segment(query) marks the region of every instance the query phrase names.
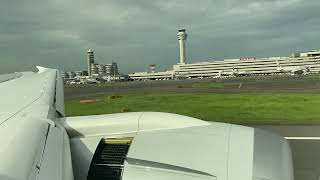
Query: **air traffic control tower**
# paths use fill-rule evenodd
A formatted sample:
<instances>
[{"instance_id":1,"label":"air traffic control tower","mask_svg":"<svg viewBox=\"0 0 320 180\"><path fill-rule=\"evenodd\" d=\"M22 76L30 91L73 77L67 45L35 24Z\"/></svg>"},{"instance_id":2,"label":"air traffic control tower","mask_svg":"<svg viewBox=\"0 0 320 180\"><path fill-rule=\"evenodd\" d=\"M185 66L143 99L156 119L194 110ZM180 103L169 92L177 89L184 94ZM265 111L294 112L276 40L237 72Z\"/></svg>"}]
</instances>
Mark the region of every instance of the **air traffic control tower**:
<instances>
[{"instance_id":1,"label":"air traffic control tower","mask_svg":"<svg viewBox=\"0 0 320 180\"><path fill-rule=\"evenodd\" d=\"M91 73L91 67L93 63L94 65L94 52L90 49L88 49L87 52L87 64L88 76L89 76L93 75Z\"/></svg>"},{"instance_id":2,"label":"air traffic control tower","mask_svg":"<svg viewBox=\"0 0 320 180\"><path fill-rule=\"evenodd\" d=\"M180 51L180 64L185 64L186 62L186 49L185 45L187 37L187 34L185 29L181 29L177 31L179 32L178 33L177 35L179 43Z\"/></svg>"}]
</instances>

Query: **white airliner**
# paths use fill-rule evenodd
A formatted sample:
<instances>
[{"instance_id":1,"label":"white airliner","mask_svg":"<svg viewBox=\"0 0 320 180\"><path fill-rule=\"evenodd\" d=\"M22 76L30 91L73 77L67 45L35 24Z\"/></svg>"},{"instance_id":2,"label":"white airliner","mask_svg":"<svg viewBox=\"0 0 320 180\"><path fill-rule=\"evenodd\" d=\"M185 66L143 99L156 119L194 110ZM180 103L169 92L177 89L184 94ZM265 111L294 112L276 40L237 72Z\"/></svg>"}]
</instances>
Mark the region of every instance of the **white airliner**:
<instances>
[{"instance_id":1,"label":"white airliner","mask_svg":"<svg viewBox=\"0 0 320 180\"><path fill-rule=\"evenodd\" d=\"M276 61L277 67L277 71L279 72L286 73L290 73L292 75L297 75L308 74L306 73L310 72L310 67L306 66L292 66L282 67L278 61Z\"/></svg>"},{"instance_id":2,"label":"white airliner","mask_svg":"<svg viewBox=\"0 0 320 180\"><path fill-rule=\"evenodd\" d=\"M174 114L151 112L141 112L75 117L65 117L63 84L60 75L57 70L38 67L39 72L23 72L0 76L0 167L0 180L7 180L112 180L203 180L293 180L293 171L291 151L287 141L283 137L257 129L236 125L221 123L212 123L189 117Z\"/></svg>"},{"instance_id":3,"label":"white airliner","mask_svg":"<svg viewBox=\"0 0 320 180\"><path fill-rule=\"evenodd\" d=\"M224 70L219 71L219 77L223 76L227 76L236 77L249 75L251 73L244 71L240 71L237 69L233 68L232 71L222 71Z\"/></svg>"}]
</instances>

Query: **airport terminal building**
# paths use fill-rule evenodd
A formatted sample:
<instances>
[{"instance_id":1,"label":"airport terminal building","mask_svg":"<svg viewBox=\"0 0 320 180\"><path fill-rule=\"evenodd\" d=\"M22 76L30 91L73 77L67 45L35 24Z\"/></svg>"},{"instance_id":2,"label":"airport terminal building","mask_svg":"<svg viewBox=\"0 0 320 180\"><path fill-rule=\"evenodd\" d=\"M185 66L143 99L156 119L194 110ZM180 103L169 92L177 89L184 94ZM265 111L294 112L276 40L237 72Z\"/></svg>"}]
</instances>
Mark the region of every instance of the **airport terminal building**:
<instances>
[{"instance_id":1,"label":"airport terminal building","mask_svg":"<svg viewBox=\"0 0 320 180\"><path fill-rule=\"evenodd\" d=\"M295 53L290 57L281 57L259 58L249 58L227 59L219 61L204 62L194 63L190 64L186 63L186 51L185 46L187 35L185 29L183 29L178 31L178 38L180 50L180 59L179 64L173 65L173 71L155 72L140 72L129 74L130 78L134 80L160 80L186 78L197 78L210 77L214 78L225 77L244 76L263 75L290 74L297 74L316 73L320 71L320 50L315 50L307 52Z\"/></svg>"},{"instance_id":2,"label":"airport terminal building","mask_svg":"<svg viewBox=\"0 0 320 180\"><path fill-rule=\"evenodd\" d=\"M173 66L174 70L174 76L179 77L189 77L193 78L202 77L208 77L239 76L262 75L272 75L284 73L291 73L288 71L281 71L280 69L281 67L292 68L304 67L308 68L310 73L315 73L320 71L320 50L318 56L310 57L297 57L293 58L287 57L276 57L256 59L254 58L244 59L232 59L220 61L205 62L190 64L178 64Z\"/></svg>"}]
</instances>

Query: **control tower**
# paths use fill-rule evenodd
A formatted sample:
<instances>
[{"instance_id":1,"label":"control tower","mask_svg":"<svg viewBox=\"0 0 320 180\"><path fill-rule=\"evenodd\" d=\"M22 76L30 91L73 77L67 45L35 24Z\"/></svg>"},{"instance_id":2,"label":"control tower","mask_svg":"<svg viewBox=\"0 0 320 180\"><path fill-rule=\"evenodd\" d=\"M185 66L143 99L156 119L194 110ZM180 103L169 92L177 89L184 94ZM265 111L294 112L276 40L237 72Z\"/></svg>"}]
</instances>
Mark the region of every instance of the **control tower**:
<instances>
[{"instance_id":1,"label":"control tower","mask_svg":"<svg viewBox=\"0 0 320 180\"><path fill-rule=\"evenodd\" d=\"M91 73L91 67L93 63L94 65L94 52L90 49L88 49L87 52L87 64L88 76L89 76L93 75Z\"/></svg>"},{"instance_id":2,"label":"control tower","mask_svg":"<svg viewBox=\"0 0 320 180\"><path fill-rule=\"evenodd\" d=\"M177 35L179 43L180 51L180 64L185 64L186 62L186 49L185 45L187 37L187 34L185 29L181 29L177 31L179 32L178 33Z\"/></svg>"}]
</instances>

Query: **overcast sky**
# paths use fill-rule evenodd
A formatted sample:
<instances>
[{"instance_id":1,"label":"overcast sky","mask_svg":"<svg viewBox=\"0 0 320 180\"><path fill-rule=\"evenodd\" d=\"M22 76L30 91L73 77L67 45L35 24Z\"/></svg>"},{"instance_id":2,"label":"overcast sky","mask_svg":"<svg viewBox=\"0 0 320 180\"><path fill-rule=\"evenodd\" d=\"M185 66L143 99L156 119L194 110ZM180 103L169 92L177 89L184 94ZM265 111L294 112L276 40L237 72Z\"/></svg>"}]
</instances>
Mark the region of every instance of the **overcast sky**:
<instances>
[{"instance_id":1,"label":"overcast sky","mask_svg":"<svg viewBox=\"0 0 320 180\"><path fill-rule=\"evenodd\" d=\"M187 48L187 62L219 60L226 58L252 57L288 56L293 52L320 48L320 0L157 0L52 0L48 1L36 0L8 0L0 2L0 74L5 73L30 69L33 65L39 65L67 70L78 70L85 69L86 63L86 49L90 48L94 49L96 62L103 63L114 61L118 63L120 72L126 72L145 71L149 64L157 64L157 70L171 69L173 64L178 63L178 43L176 35L179 28L186 28L188 33Z\"/></svg>"}]
</instances>

